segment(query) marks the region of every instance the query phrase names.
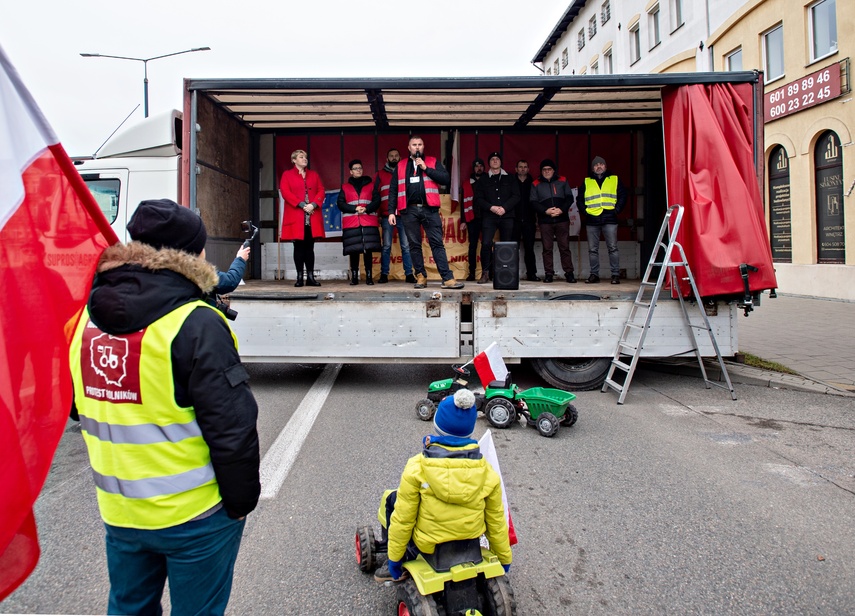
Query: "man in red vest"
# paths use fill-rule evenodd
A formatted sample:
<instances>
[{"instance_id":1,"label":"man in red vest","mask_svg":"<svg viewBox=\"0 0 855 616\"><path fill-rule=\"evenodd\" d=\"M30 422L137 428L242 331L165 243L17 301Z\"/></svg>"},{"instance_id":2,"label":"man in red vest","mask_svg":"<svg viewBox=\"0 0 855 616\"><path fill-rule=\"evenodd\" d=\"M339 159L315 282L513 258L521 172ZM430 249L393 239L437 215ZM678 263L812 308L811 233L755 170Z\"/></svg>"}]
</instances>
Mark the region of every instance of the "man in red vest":
<instances>
[{"instance_id":1,"label":"man in red vest","mask_svg":"<svg viewBox=\"0 0 855 616\"><path fill-rule=\"evenodd\" d=\"M450 174L435 157L424 156L424 141L420 136L412 135L408 143L409 158L399 162L392 174L390 182L389 223L395 225L399 213L410 244L410 253L416 278L415 289L426 288L427 278L421 242L421 229L423 228L429 243L434 261L443 281L441 287L445 289L461 289L464 284L455 280L448 264L448 260L443 241L443 230L440 211L439 185L450 185Z\"/></svg>"},{"instance_id":2,"label":"man in red vest","mask_svg":"<svg viewBox=\"0 0 855 616\"><path fill-rule=\"evenodd\" d=\"M388 275L390 271L391 251L395 227L389 223L388 217L389 213L389 197L392 173L400 160L400 153L395 147L387 151L386 165L376 173L375 180L375 192L380 201L379 215L382 233L381 271L378 283L383 284L388 282ZM412 283L416 282L413 272L412 263L406 233L401 227L398 232L403 264L407 282Z\"/></svg>"}]
</instances>

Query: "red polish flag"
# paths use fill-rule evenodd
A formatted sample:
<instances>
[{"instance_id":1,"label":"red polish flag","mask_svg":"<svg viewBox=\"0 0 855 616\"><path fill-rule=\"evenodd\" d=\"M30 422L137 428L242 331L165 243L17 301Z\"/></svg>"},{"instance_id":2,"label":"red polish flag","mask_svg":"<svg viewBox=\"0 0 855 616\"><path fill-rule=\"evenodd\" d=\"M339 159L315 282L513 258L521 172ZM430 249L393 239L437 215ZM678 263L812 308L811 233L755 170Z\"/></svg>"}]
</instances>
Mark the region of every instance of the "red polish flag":
<instances>
[{"instance_id":1,"label":"red polish flag","mask_svg":"<svg viewBox=\"0 0 855 616\"><path fill-rule=\"evenodd\" d=\"M485 460L489 462L499 476L501 484L503 504L508 525L510 546L512 546L518 543L508 502L507 494L498 460L498 456L492 436L491 430L488 429L478 442L480 451Z\"/></svg>"},{"instance_id":2,"label":"red polish flag","mask_svg":"<svg viewBox=\"0 0 855 616\"><path fill-rule=\"evenodd\" d=\"M71 378L68 366L68 338L88 295L97 259L104 248L118 240L101 210L0 47L0 288L5 293L0 314L0 505L0 602L19 586L34 569L40 553L33 510L67 420L72 400Z\"/></svg>"},{"instance_id":3,"label":"red polish flag","mask_svg":"<svg viewBox=\"0 0 855 616\"><path fill-rule=\"evenodd\" d=\"M503 360L501 350L495 341L494 342L482 352L476 356L473 361L476 371L483 386L486 386L494 380L504 381L508 373L506 366Z\"/></svg>"}]
</instances>

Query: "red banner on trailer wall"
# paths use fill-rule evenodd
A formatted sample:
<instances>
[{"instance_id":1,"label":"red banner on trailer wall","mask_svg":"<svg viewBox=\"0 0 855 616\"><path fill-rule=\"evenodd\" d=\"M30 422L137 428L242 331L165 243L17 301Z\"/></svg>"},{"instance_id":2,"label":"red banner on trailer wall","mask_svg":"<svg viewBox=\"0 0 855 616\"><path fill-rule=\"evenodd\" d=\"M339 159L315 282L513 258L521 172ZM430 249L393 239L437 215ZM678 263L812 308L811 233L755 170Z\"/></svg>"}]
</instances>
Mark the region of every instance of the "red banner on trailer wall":
<instances>
[{"instance_id":1,"label":"red banner on trailer wall","mask_svg":"<svg viewBox=\"0 0 855 616\"><path fill-rule=\"evenodd\" d=\"M686 209L677 238L685 250L701 296L733 295L745 292L739 266L744 263L757 267L759 271L749 274L749 288L753 292L777 287L760 192L755 173L753 143L753 100L751 84L710 84L669 87L663 90L664 124L668 205L681 204Z\"/></svg>"}]
</instances>

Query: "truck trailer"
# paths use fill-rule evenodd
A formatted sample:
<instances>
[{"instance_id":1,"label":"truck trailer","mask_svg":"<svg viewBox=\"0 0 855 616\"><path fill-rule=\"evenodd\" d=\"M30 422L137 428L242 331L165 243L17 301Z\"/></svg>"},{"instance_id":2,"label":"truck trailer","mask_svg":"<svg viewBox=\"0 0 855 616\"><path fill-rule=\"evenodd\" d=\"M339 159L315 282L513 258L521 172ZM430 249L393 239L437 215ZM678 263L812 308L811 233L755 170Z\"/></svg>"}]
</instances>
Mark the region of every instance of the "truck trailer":
<instances>
[{"instance_id":1,"label":"truck trailer","mask_svg":"<svg viewBox=\"0 0 855 616\"><path fill-rule=\"evenodd\" d=\"M152 117L110 139L95 156L77 165L123 242L128 240L124 226L140 199L169 197L199 212L208 230L207 256L221 269L227 268L243 239L241 223L249 219L259 226L244 284L229 296L242 358L249 362L372 363L398 362L463 363L497 341L508 364L528 360L547 383L570 390L594 389L602 384L669 205L681 204L686 210L678 238L685 249L722 356L738 352L738 317L758 304L760 292L776 287L764 212L762 74L754 72L684 74L450 78L185 79L183 110ZM582 183L594 156L602 156L628 189L629 200L619 219L621 285L524 281L509 290L469 282L462 290L441 290L435 270L424 290L405 283L396 244L389 285L353 286L346 281L348 266L330 207L326 239L316 244L316 276L323 286L295 288L290 244L279 241L282 208L278 185L293 150L304 149L327 189L330 204L348 176L347 161L361 158L367 174L382 168L389 148L406 153L408 138L415 133L425 139L426 149L466 183L473 159L497 150L511 175L518 159L527 159L536 178L539 161L551 158L572 187ZM694 355L681 310L673 296L660 299L640 357L669 358ZM455 276L465 278L466 226L460 221L459 195L445 186L442 211L446 243ZM584 279L589 271L585 228L571 240L576 277ZM703 356L716 355L707 336L696 338Z\"/></svg>"}]
</instances>

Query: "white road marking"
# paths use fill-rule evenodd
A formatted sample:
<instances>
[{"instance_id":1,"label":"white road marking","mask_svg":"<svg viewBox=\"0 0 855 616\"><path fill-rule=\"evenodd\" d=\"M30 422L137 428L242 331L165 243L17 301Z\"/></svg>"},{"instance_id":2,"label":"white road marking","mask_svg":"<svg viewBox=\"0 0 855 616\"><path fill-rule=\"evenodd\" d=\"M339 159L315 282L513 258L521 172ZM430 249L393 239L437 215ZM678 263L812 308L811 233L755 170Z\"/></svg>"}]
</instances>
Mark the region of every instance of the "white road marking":
<instances>
[{"instance_id":1,"label":"white road marking","mask_svg":"<svg viewBox=\"0 0 855 616\"><path fill-rule=\"evenodd\" d=\"M260 499L275 498L289 472L331 389L343 364L328 364L306 395L285 427L265 455L260 466L261 492Z\"/></svg>"}]
</instances>

